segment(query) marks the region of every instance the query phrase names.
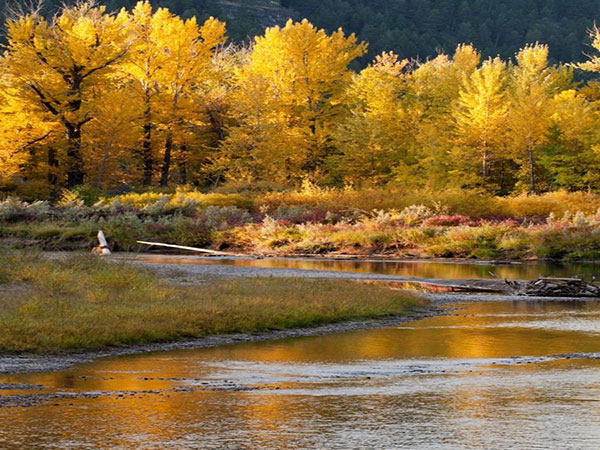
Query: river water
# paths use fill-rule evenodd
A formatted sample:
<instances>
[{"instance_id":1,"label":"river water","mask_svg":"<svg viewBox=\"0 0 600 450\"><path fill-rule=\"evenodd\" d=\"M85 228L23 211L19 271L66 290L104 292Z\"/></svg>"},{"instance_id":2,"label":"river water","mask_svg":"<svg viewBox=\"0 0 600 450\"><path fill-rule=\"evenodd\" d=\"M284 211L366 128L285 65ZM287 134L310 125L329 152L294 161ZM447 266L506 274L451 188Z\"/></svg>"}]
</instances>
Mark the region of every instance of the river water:
<instances>
[{"instance_id":1,"label":"river water","mask_svg":"<svg viewBox=\"0 0 600 450\"><path fill-rule=\"evenodd\" d=\"M389 328L256 343L244 343L209 349L164 352L109 358L57 372L0 376L0 448L283 449L600 449L600 303L596 301L575 302L537 301L464 302L448 306L447 314Z\"/></svg>"},{"instance_id":2,"label":"river water","mask_svg":"<svg viewBox=\"0 0 600 450\"><path fill-rule=\"evenodd\" d=\"M262 259L242 258L226 258L146 254L137 254L133 260L154 264L171 264L185 266L194 266L217 265L271 269L290 269L351 272L401 276L405 277L458 279L485 278L532 279L540 276L566 277L573 276L581 276L588 280L594 277L600 278L600 264L590 263L571 263L515 262L503 264L481 261L425 260L392 260L388 261L376 260L342 260L310 258L266 258Z\"/></svg>"}]
</instances>

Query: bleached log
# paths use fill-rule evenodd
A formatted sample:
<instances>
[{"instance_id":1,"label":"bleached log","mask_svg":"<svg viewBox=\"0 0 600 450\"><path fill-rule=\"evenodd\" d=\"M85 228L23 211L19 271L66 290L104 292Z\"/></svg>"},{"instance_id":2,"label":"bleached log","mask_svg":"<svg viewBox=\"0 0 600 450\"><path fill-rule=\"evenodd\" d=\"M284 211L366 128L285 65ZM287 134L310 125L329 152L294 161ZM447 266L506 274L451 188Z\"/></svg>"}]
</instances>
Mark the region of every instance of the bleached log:
<instances>
[{"instance_id":1,"label":"bleached log","mask_svg":"<svg viewBox=\"0 0 600 450\"><path fill-rule=\"evenodd\" d=\"M157 246L171 248L185 250L196 252L216 255L231 256L248 256L244 255L235 253L225 252L193 247L170 244L161 243L144 241L136 241L137 243L147 245L153 246Z\"/></svg>"},{"instance_id":2,"label":"bleached log","mask_svg":"<svg viewBox=\"0 0 600 450\"><path fill-rule=\"evenodd\" d=\"M99 230L97 235L99 243L99 254L106 256L111 254L107 241L104 234L102 230Z\"/></svg>"}]
</instances>

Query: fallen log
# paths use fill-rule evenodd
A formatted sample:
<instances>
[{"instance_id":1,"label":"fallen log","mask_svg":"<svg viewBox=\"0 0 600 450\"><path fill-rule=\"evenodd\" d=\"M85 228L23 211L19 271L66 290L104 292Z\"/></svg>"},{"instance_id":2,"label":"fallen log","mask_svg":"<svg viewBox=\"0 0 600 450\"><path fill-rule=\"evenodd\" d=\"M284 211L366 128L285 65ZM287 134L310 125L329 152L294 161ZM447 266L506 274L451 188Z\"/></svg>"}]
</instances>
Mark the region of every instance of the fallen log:
<instances>
[{"instance_id":1,"label":"fallen log","mask_svg":"<svg viewBox=\"0 0 600 450\"><path fill-rule=\"evenodd\" d=\"M162 243L143 241L136 241L137 243L151 246L155 246L185 250L201 253L210 254L217 256L225 256L244 257L249 256L245 254L234 253L228 252L218 251L207 249L193 247Z\"/></svg>"}]
</instances>

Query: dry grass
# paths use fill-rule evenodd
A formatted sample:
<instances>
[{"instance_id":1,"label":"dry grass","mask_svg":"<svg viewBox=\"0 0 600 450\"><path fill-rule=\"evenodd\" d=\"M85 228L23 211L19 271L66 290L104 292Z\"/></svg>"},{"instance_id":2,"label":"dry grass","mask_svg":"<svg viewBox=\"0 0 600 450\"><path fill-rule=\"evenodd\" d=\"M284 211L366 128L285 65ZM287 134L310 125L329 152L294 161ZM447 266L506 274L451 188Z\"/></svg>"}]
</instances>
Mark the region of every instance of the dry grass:
<instances>
[{"instance_id":1,"label":"dry grass","mask_svg":"<svg viewBox=\"0 0 600 450\"><path fill-rule=\"evenodd\" d=\"M80 350L191 338L220 333L247 332L310 326L344 320L402 314L424 301L413 295L349 281L331 280L276 279L272 278L217 280L193 286L174 285L160 279L152 272L129 265L108 263L91 256L70 256L63 260L49 260L28 252L2 251L0 255L0 330L0 352L29 352L48 353L66 350Z\"/></svg>"}]
</instances>

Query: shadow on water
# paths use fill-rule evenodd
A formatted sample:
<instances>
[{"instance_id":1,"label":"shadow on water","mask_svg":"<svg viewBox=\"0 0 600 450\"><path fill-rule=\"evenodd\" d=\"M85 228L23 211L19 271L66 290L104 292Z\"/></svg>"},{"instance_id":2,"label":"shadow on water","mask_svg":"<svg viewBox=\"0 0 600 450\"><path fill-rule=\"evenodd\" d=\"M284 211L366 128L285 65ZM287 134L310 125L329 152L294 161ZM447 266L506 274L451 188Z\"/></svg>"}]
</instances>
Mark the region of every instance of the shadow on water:
<instances>
[{"instance_id":1,"label":"shadow on water","mask_svg":"<svg viewBox=\"0 0 600 450\"><path fill-rule=\"evenodd\" d=\"M0 398L13 399L0 408L0 444L26 447L93 448L305 448L364 449L415 448L600 448L600 302L540 302L512 301L454 305L447 316L429 318L392 328L348 332L334 335L232 345L209 349L177 351L105 359L60 372L0 376Z\"/></svg>"}]
</instances>

